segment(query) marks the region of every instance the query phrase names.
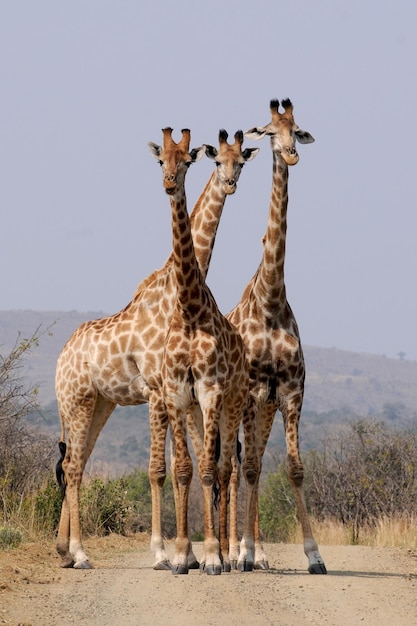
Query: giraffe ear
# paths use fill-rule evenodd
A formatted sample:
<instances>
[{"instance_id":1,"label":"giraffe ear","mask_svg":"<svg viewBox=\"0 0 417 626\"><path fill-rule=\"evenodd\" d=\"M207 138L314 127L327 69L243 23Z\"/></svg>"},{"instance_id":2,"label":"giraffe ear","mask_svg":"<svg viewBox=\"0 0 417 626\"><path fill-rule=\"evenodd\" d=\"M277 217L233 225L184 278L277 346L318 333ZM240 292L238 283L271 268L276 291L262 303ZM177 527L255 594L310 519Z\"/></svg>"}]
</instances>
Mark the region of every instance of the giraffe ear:
<instances>
[{"instance_id":1,"label":"giraffe ear","mask_svg":"<svg viewBox=\"0 0 417 626\"><path fill-rule=\"evenodd\" d=\"M295 133L295 137L301 144L305 144L312 143L316 140L314 138L309 132L301 130L302 129L297 129Z\"/></svg>"},{"instance_id":2,"label":"giraffe ear","mask_svg":"<svg viewBox=\"0 0 417 626\"><path fill-rule=\"evenodd\" d=\"M205 152L207 157L213 160L215 160L218 154L218 150L213 146L208 144L205 144Z\"/></svg>"},{"instance_id":3,"label":"giraffe ear","mask_svg":"<svg viewBox=\"0 0 417 626\"><path fill-rule=\"evenodd\" d=\"M253 160L256 156L260 150L259 148L247 148L243 151L242 155L246 163L247 162Z\"/></svg>"},{"instance_id":4,"label":"giraffe ear","mask_svg":"<svg viewBox=\"0 0 417 626\"><path fill-rule=\"evenodd\" d=\"M258 140L263 138L266 134L266 128L264 127L253 127L244 133L245 137L254 140Z\"/></svg>"},{"instance_id":5,"label":"giraffe ear","mask_svg":"<svg viewBox=\"0 0 417 626\"><path fill-rule=\"evenodd\" d=\"M153 157L158 160L160 159L160 155L162 151L162 147L152 142L148 142L148 147Z\"/></svg>"},{"instance_id":6,"label":"giraffe ear","mask_svg":"<svg viewBox=\"0 0 417 626\"><path fill-rule=\"evenodd\" d=\"M193 163L199 160L200 160L205 153L205 147L204 145L198 148L194 148L190 151L190 155Z\"/></svg>"}]
</instances>

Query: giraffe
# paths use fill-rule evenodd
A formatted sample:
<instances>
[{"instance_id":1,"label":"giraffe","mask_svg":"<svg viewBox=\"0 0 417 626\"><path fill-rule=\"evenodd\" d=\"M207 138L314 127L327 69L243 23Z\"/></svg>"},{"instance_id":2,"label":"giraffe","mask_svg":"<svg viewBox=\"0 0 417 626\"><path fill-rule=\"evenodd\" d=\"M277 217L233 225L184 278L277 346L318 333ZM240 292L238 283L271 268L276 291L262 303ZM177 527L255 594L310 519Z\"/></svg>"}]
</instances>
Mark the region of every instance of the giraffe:
<instances>
[{"instance_id":1,"label":"giraffe","mask_svg":"<svg viewBox=\"0 0 417 626\"><path fill-rule=\"evenodd\" d=\"M165 404L173 434L173 480L176 497L177 534L172 569L174 574L188 574L190 546L187 515L189 489L193 471L193 465L187 442L187 420L203 424L202 450L198 454L198 469L203 491L204 509L204 554L200 569L210 575L220 575L225 562L227 572L230 568L226 535L227 495L238 431L248 399L249 381L244 344L239 334L221 313L200 269L195 252L185 193L185 177L191 157L188 151L191 132L187 129L182 130L182 140L177 144L172 140L172 128L164 128L163 133L163 147L153 145L154 155L163 167L163 183L170 200L172 218L174 275L177 285L177 296L165 344L162 365L162 388L153 392ZM220 486L220 544L214 530L213 487L216 479ZM218 432L221 437L220 457L216 465L216 444Z\"/></svg>"},{"instance_id":2,"label":"giraffe","mask_svg":"<svg viewBox=\"0 0 417 626\"><path fill-rule=\"evenodd\" d=\"M84 470L101 430L117 404L124 405L136 405L149 402L151 389L160 387L160 375L163 347L174 305L176 289L173 273L172 252L163 267L155 271L140 283L130 303L118 313L101 319L85 322L69 338L58 357L55 381L56 393L61 424L60 457L57 476L64 493L56 549L62 558L61 566L87 569L92 567L81 541L79 510L79 490ZM218 226L226 197L234 193L243 166L258 154L259 148L243 148L243 131L236 131L233 144L228 144L228 133L222 129L219 133L219 149L205 144L206 156L215 161L216 167L197 202L191 217L196 252L203 274L207 273ZM154 569L171 569L162 538L161 523L162 489L166 475L165 458L165 442L168 419L163 404L154 395L149 408L151 436L151 450L149 468L152 496L152 524L151 549L155 555ZM190 564L197 560L190 551ZM199 148L192 154L201 156Z\"/></svg>"},{"instance_id":3,"label":"giraffe","mask_svg":"<svg viewBox=\"0 0 417 626\"><path fill-rule=\"evenodd\" d=\"M312 533L303 492L303 468L299 451L298 428L303 399L305 372L303 353L297 323L286 297L284 277L284 265L287 223L288 187L288 167L296 164L299 159L295 144L297 139L303 145L315 141L310 133L301 130L294 121L292 103L288 99L282 101L283 113L279 112L279 100L271 100L270 107L272 118L270 123L263 127L256 127L246 132L245 136L255 140L270 136L273 159L273 181L266 234L263 239L263 256L256 273L244 290L239 303L226 317L238 329L245 343L250 377L250 410L245 418L243 425L245 434L254 430L258 458L261 462L277 409L282 413L285 431L289 478L295 494L297 509L303 532L304 551L308 559L310 573L326 574L326 569ZM255 569L268 569L269 565L259 535L258 498L256 494L254 507ZM247 538L244 531L238 565L239 570L252 569L253 544L251 536ZM248 471L253 461L247 457L243 464L243 472Z\"/></svg>"}]
</instances>

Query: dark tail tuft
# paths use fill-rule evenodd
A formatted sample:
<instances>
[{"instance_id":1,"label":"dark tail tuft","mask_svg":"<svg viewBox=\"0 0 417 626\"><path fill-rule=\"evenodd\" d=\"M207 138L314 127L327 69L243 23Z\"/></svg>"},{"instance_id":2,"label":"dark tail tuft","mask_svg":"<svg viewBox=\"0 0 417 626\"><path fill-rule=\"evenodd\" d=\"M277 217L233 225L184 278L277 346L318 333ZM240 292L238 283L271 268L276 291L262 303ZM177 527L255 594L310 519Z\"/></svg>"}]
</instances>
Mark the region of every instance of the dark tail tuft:
<instances>
[{"instance_id":1,"label":"dark tail tuft","mask_svg":"<svg viewBox=\"0 0 417 626\"><path fill-rule=\"evenodd\" d=\"M59 448L61 456L56 465L56 478L61 491L62 496L64 499L66 486L65 480L65 476L62 464L64 460L66 452L66 443L60 440L59 444Z\"/></svg>"},{"instance_id":2,"label":"dark tail tuft","mask_svg":"<svg viewBox=\"0 0 417 626\"><path fill-rule=\"evenodd\" d=\"M213 486L213 503L216 510L217 510L220 500L220 490L219 483L216 481Z\"/></svg>"},{"instance_id":3,"label":"dark tail tuft","mask_svg":"<svg viewBox=\"0 0 417 626\"><path fill-rule=\"evenodd\" d=\"M242 450L242 445L238 437L237 436L236 449L237 455L237 459L240 465L242 462L242 458L241 454Z\"/></svg>"}]
</instances>

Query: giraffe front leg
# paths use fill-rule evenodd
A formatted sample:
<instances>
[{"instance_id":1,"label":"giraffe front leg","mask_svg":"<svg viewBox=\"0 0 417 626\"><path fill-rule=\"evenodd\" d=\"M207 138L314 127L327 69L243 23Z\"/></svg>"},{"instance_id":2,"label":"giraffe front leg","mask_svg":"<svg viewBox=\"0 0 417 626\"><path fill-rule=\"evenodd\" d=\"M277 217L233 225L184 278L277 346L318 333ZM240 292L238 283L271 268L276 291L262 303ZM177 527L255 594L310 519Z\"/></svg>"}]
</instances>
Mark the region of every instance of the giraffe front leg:
<instances>
[{"instance_id":1,"label":"giraffe front leg","mask_svg":"<svg viewBox=\"0 0 417 626\"><path fill-rule=\"evenodd\" d=\"M231 572L231 566L229 552L230 547L227 529L228 513L228 495L229 490L228 488L229 480L224 480L224 478L219 478L220 491L219 510L219 528L220 550L220 555L222 566L222 572Z\"/></svg>"},{"instance_id":2,"label":"giraffe front leg","mask_svg":"<svg viewBox=\"0 0 417 626\"><path fill-rule=\"evenodd\" d=\"M260 554L255 552L255 538L254 540L256 526L255 521L255 500L257 497L257 484L246 482L245 503L244 528L240 545L240 551L237 565L237 569L242 572L246 572L261 568L255 566L255 559L256 557L261 560Z\"/></svg>"},{"instance_id":3,"label":"giraffe front leg","mask_svg":"<svg viewBox=\"0 0 417 626\"><path fill-rule=\"evenodd\" d=\"M220 575L222 571L222 565L220 557L220 545L215 533L213 494L213 487L215 480L215 473L214 450L213 448L213 460L206 462L203 457L199 464L199 472L203 490L204 512L204 556L200 564L200 571L210 575Z\"/></svg>"},{"instance_id":4,"label":"giraffe front leg","mask_svg":"<svg viewBox=\"0 0 417 626\"><path fill-rule=\"evenodd\" d=\"M238 437L237 433L233 436L227 436L226 432L220 432L220 453L217 471L220 494L219 521L220 554L223 572L230 572L232 568L237 569L239 553L239 547L237 521L238 488L239 484L239 470L237 457ZM236 426L235 431L238 431L239 421L236 421ZM228 510L230 507L230 516Z\"/></svg>"},{"instance_id":5,"label":"giraffe front leg","mask_svg":"<svg viewBox=\"0 0 417 626\"><path fill-rule=\"evenodd\" d=\"M149 477L151 486L152 508L152 526L150 547L155 556L153 570L171 570L172 566L166 553L162 534L161 523L162 493L165 477L165 473L162 469L156 470L150 466L149 471Z\"/></svg>"},{"instance_id":6,"label":"giraffe front leg","mask_svg":"<svg viewBox=\"0 0 417 626\"><path fill-rule=\"evenodd\" d=\"M302 526L304 551L308 560L308 570L310 574L327 574L327 570L323 559L320 554L316 540L313 536L302 486L303 478L303 467L300 460L288 457L288 469L291 484L293 488L296 500L298 515Z\"/></svg>"},{"instance_id":7,"label":"giraffe front leg","mask_svg":"<svg viewBox=\"0 0 417 626\"><path fill-rule=\"evenodd\" d=\"M243 533L241 542L239 559L237 566L240 572L253 571L256 561L256 557L262 560L261 556L255 552L255 535L258 492L258 487L260 471L260 465L256 447L255 430L256 426L255 413L255 407L252 403L247 409L243 421L245 444L245 455L243 465L243 474L245 482L245 508Z\"/></svg>"},{"instance_id":8,"label":"giraffe front leg","mask_svg":"<svg viewBox=\"0 0 417 626\"><path fill-rule=\"evenodd\" d=\"M291 411L292 403L288 404L287 411L283 411L286 438L288 471L290 481L295 495L298 515L302 527L304 551L308 559L308 571L312 574L327 574L327 570L318 549L318 545L313 536L303 490L304 471L299 452L298 427L301 404L295 397L295 409Z\"/></svg>"},{"instance_id":9,"label":"giraffe front leg","mask_svg":"<svg viewBox=\"0 0 417 626\"><path fill-rule=\"evenodd\" d=\"M232 457L232 473L230 479L230 492L229 531L229 556L230 568L236 570L238 566L239 551L238 528L238 501L239 479L239 465L236 457Z\"/></svg>"},{"instance_id":10,"label":"giraffe front leg","mask_svg":"<svg viewBox=\"0 0 417 626\"><path fill-rule=\"evenodd\" d=\"M163 401L156 395L150 397L149 408L151 443L150 451L149 472L148 470L151 488L152 508L152 526L150 547L155 557L153 569L160 571L172 570L172 565L165 550L162 532L162 511L163 487L166 477L166 466L165 451L166 435L168 427L168 418Z\"/></svg>"},{"instance_id":11,"label":"giraffe front leg","mask_svg":"<svg viewBox=\"0 0 417 626\"><path fill-rule=\"evenodd\" d=\"M58 531L56 549L62 560L60 566L63 568L72 568L74 564L74 560L69 550L70 525L69 509L65 494L62 503L61 513Z\"/></svg>"},{"instance_id":12,"label":"giraffe front leg","mask_svg":"<svg viewBox=\"0 0 417 626\"><path fill-rule=\"evenodd\" d=\"M174 464L174 479L175 485L174 489L176 493L175 501L177 524L177 536L175 542L175 552L172 565L172 574L188 574L189 568L189 562L191 562L192 568L197 561L194 555L191 556L191 543L188 536L188 498L190 485L192 477L192 459L188 456L179 463L176 457Z\"/></svg>"},{"instance_id":13,"label":"giraffe front leg","mask_svg":"<svg viewBox=\"0 0 417 626\"><path fill-rule=\"evenodd\" d=\"M177 531L177 536L175 542L175 553L172 562L172 574L188 574L189 568L188 564L191 550L191 543L188 536L188 500L189 492L193 471L193 464L188 449L187 441L186 418L185 414L174 405L169 412L173 434L173 441L171 447L171 461L173 472L173 481L175 500Z\"/></svg>"},{"instance_id":14,"label":"giraffe front leg","mask_svg":"<svg viewBox=\"0 0 417 626\"><path fill-rule=\"evenodd\" d=\"M180 505L180 495L179 488L178 484L176 480L175 457L175 444L171 436L170 448L171 446L171 472L174 495L175 506L176 510ZM199 569L200 564L198 560L193 551L191 541L190 542L188 556L188 569Z\"/></svg>"},{"instance_id":15,"label":"giraffe front leg","mask_svg":"<svg viewBox=\"0 0 417 626\"><path fill-rule=\"evenodd\" d=\"M91 569L93 568L83 547L81 539L79 504L79 483L81 479L74 485L67 484L66 493L66 497L68 504L70 516L70 534L69 551L72 556L74 569Z\"/></svg>"},{"instance_id":16,"label":"giraffe front leg","mask_svg":"<svg viewBox=\"0 0 417 626\"><path fill-rule=\"evenodd\" d=\"M256 570L269 570L269 562L261 538L261 534L259 516L259 496L258 487L256 487L255 503L254 528L255 561L254 568Z\"/></svg>"},{"instance_id":17,"label":"giraffe front leg","mask_svg":"<svg viewBox=\"0 0 417 626\"><path fill-rule=\"evenodd\" d=\"M197 461L201 459L203 452L204 429L201 409L200 409L199 405L193 405L187 413L187 427ZM191 542L190 543L190 549L188 563L189 569L199 569L200 564L194 553ZM172 471L170 475L174 475Z\"/></svg>"}]
</instances>

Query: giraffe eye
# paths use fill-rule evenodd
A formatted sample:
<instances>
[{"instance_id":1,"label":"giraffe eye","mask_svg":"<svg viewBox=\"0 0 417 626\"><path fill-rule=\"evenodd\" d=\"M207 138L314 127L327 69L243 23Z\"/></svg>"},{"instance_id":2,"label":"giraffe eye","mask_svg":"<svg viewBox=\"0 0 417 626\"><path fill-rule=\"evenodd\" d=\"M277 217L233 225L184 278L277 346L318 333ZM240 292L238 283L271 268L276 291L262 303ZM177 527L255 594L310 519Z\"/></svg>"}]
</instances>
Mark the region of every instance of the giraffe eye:
<instances>
[{"instance_id":1,"label":"giraffe eye","mask_svg":"<svg viewBox=\"0 0 417 626\"><path fill-rule=\"evenodd\" d=\"M221 166L220 165L220 162L219 161L215 161L216 168L217 167Z\"/></svg>"},{"instance_id":2,"label":"giraffe eye","mask_svg":"<svg viewBox=\"0 0 417 626\"><path fill-rule=\"evenodd\" d=\"M162 160L158 160L159 165L162 166L163 165L163 161Z\"/></svg>"}]
</instances>

